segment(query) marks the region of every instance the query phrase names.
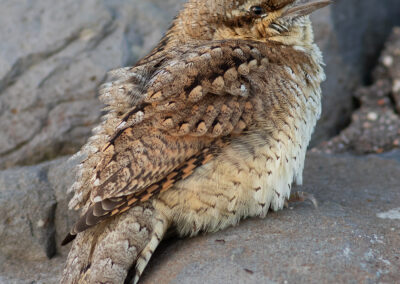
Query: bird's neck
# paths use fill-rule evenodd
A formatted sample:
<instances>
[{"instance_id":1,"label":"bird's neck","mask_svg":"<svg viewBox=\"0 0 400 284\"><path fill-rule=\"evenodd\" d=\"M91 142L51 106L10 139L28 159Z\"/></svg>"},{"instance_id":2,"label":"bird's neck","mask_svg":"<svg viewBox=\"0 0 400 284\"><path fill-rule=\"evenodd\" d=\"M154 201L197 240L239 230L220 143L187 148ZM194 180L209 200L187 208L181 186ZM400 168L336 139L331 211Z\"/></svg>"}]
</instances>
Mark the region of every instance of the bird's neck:
<instances>
[{"instance_id":1,"label":"bird's neck","mask_svg":"<svg viewBox=\"0 0 400 284\"><path fill-rule=\"evenodd\" d=\"M304 48L312 47L314 42L314 37L310 19L307 17L302 18L297 24L290 27L289 31L285 32L279 33L264 24L255 25L253 28L247 27L231 27L223 26L215 27L212 23L208 22L205 26L195 15L186 15L192 10L183 10L179 16L174 20L173 24L166 34L167 45L171 47L189 43L192 41L203 41L233 39L244 39L256 41L274 41L291 46L300 46ZM187 20L195 17L195 21L189 21Z\"/></svg>"},{"instance_id":2,"label":"bird's neck","mask_svg":"<svg viewBox=\"0 0 400 284\"><path fill-rule=\"evenodd\" d=\"M201 15L194 15L192 9L183 9L173 23L160 43L147 58L151 58L156 54L161 54L177 47L192 43L198 43L202 41L222 40L233 39L240 39L264 42L273 41L289 46L296 47L305 51L313 52L315 47L314 42L314 37L311 22L307 17L303 18L300 24L292 26L289 31L281 33L276 32L267 27L261 25L253 30L235 27L215 27L215 23L200 21Z\"/></svg>"},{"instance_id":3,"label":"bird's neck","mask_svg":"<svg viewBox=\"0 0 400 284\"><path fill-rule=\"evenodd\" d=\"M314 44L314 36L312 27L311 22L308 17L307 17L302 20L301 24L293 25L288 32L283 32L285 33L273 35L269 37L269 40L279 42L285 45L292 46L296 46L301 47L306 49L309 48L313 48Z\"/></svg>"},{"instance_id":4,"label":"bird's neck","mask_svg":"<svg viewBox=\"0 0 400 284\"><path fill-rule=\"evenodd\" d=\"M187 9L183 9L180 13L177 18L173 22L171 28L167 31L166 36L170 45L179 45L188 43L192 41L211 40L213 39L213 35L215 31L213 24L210 20L206 21L199 15L193 12L197 10Z\"/></svg>"}]
</instances>

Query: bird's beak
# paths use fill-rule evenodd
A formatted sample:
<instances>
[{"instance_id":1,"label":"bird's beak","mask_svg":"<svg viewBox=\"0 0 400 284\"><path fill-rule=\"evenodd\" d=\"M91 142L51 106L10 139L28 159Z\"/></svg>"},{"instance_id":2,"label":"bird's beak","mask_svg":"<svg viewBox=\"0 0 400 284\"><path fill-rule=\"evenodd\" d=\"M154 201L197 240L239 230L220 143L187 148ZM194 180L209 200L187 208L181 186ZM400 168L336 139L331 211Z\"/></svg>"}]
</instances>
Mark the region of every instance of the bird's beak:
<instances>
[{"instance_id":1,"label":"bird's beak","mask_svg":"<svg viewBox=\"0 0 400 284\"><path fill-rule=\"evenodd\" d=\"M295 18L308 15L315 11L324 7L332 3L332 1L330 0L307 0L295 4L292 6L288 7L286 11L283 12L282 17L290 17Z\"/></svg>"}]
</instances>

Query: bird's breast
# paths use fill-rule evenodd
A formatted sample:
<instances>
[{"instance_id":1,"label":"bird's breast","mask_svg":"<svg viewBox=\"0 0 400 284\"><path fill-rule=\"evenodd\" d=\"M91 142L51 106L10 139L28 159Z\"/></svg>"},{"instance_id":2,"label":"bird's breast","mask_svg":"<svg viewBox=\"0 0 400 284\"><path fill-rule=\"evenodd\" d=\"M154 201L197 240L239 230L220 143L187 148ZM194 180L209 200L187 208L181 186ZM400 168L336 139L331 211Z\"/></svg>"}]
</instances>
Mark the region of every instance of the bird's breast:
<instances>
[{"instance_id":1,"label":"bird's breast","mask_svg":"<svg viewBox=\"0 0 400 284\"><path fill-rule=\"evenodd\" d=\"M187 179L178 183L171 189L163 193L154 201L155 207L162 211L171 221L181 235L194 235L201 231L216 231L235 224L242 218L253 216L265 217L270 207L274 210L282 209L285 201L289 196L293 181L301 182L305 154L308 142L299 131L303 131L298 127L298 134L289 139L286 134L291 129L277 131L272 139L267 131L259 131L233 140L231 144L224 149L218 157L209 163L197 169L193 175Z\"/></svg>"}]
</instances>

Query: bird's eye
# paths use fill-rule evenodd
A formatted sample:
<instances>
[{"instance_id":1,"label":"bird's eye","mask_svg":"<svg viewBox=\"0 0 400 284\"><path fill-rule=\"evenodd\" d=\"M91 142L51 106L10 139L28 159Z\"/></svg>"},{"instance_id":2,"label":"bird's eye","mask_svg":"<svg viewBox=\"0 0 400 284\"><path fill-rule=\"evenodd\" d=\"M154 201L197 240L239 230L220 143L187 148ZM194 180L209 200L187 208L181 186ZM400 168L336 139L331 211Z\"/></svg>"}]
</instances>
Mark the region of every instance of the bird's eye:
<instances>
[{"instance_id":1,"label":"bird's eye","mask_svg":"<svg viewBox=\"0 0 400 284\"><path fill-rule=\"evenodd\" d=\"M252 6L250 9L250 11L253 15L258 16L260 16L264 14L264 9L260 6Z\"/></svg>"}]
</instances>

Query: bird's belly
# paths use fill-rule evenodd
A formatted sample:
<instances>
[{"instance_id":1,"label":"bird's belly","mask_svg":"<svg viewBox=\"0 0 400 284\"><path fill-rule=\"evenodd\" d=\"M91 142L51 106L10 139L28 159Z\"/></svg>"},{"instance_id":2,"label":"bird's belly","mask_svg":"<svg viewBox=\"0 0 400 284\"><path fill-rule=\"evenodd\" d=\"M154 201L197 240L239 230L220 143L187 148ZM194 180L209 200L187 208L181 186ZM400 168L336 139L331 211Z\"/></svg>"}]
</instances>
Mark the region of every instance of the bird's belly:
<instances>
[{"instance_id":1,"label":"bird's belly","mask_svg":"<svg viewBox=\"0 0 400 284\"><path fill-rule=\"evenodd\" d=\"M242 138L234 142L229 146L213 161L196 170L192 176L185 180L180 182L173 188L161 194L154 202L154 206L166 214L181 235L194 235L201 231L216 231L237 223L240 219L251 216L265 216L269 209L278 210L283 207L285 199L289 197L293 180L297 178L301 180L306 145L302 146L295 143L278 139L278 141L262 141L260 136Z\"/></svg>"}]
</instances>

